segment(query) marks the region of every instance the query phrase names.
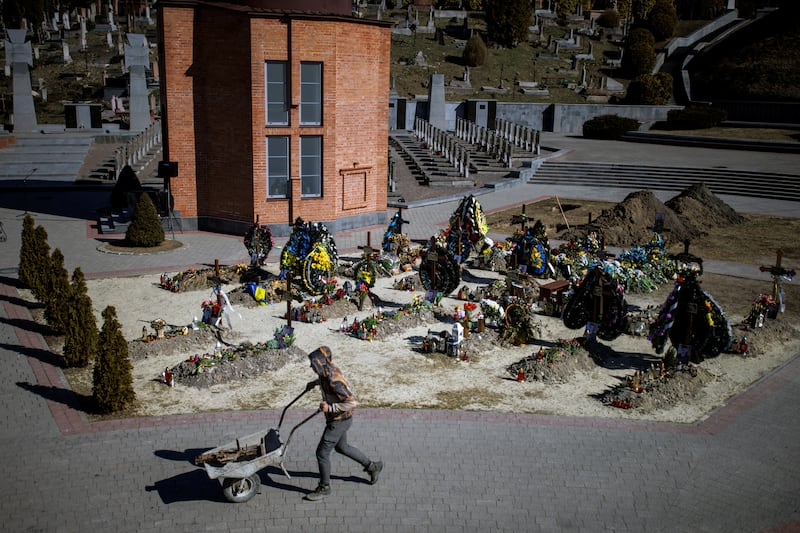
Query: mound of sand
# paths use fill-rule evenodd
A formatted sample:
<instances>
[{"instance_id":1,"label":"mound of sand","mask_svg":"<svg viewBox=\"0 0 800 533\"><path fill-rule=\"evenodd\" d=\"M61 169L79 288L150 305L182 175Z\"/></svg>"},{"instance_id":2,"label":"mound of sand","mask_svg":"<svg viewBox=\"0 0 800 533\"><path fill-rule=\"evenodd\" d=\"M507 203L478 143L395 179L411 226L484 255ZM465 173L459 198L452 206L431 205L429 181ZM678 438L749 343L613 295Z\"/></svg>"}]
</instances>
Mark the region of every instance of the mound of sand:
<instances>
[{"instance_id":1,"label":"mound of sand","mask_svg":"<svg viewBox=\"0 0 800 533\"><path fill-rule=\"evenodd\" d=\"M739 224L745 220L719 198L703 183L693 185L665 203L659 201L649 189L633 192L611 209L605 210L593 223L604 239L606 244L611 246L626 247L643 244L651 239L657 214L664 214L664 227L671 242L679 242L694 239L707 233L710 228ZM584 235L588 229L584 226L562 233L558 238L571 239Z\"/></svg>"},{"instance_id":2,"label":"mound of sand","mask_svg":"<svg viewBox=\"0 0 800 533\"><path fill-rule=\"evenodd\" d=\"M696 233L689 238L704 234L709 229L743 223L746 219L741 216L732 208L721 200L702 182L689 187L673 198L664 203L684 224Z\"/></svg>"}]
</instances>

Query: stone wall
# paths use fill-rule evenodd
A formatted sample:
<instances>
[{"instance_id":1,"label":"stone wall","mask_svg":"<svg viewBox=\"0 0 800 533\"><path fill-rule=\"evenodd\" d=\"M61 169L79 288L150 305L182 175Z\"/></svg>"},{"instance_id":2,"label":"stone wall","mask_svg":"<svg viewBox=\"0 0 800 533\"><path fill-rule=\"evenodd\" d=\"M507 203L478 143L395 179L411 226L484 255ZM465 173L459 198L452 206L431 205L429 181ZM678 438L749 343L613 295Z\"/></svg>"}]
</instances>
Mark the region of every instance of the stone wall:
<instances>
[{"instance_id":1,"label":"stone wall","mask_svg":"<svg viewBox=\"0 0 800 533\"><path fill-rule=\"evenodd\" d=\"M541 131L549 132L581 134L583 123L597 116L609 114L632 118L644 123L665 120L669 110L682 108L682 106L639 106L594 104L511 103L496 102L496 119L503 119ZM414 118L418 116L427 120L427 102L408 100L406 104L406 129L413 130ZM445 106L447 130L451 131L455 129L456 118L466 118L466 102L447 102Z\"/></svg>"}]
</instances>

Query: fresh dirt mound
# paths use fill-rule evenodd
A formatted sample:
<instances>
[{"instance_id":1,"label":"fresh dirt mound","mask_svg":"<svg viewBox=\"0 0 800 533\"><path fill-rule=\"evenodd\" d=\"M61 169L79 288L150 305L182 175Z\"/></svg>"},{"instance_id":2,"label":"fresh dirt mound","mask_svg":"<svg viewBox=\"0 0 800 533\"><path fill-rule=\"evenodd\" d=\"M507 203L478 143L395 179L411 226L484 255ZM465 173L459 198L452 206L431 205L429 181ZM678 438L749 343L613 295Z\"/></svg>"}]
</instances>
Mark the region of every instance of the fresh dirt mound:
<instances>
[{"instance_id":1,"label":"fresh dirt mound","mask_svg":"<svg viewBox=\"0 0 800 533\"><path fill-rule=\"evenodd\" d=\"M653 233L652 229L657 213L664 213L664 227L669 229L668 240L682 240L693 237L692 229L686 227L682 220L663 203L655 197L649 189L631 193L621 202L609 210L605 210L593 223L599 230L607 245L625 247L640 245L649 241ZM586 228L578 228L577 232L585 232ZM562 234L561 239L566 236Z\"/></svg>"},{"instance_id":2,"label":"fresh dirt mound","mask_svg":"<svg viewBox=\"0 0 800 533\"><path fill-rule=\"evenodd\" d=\"M743 223L746 219L722 201L702 182L691 186L683 191L677 196L663 203L649 190L636 191L630 194L621 202L612 208L605 211L591 224L596 227L608 246L627 247L644 244L650 240L653 232L652 228L658 213L664 214L665 239L673 243L694 239L707 233L709 229ZM586 233L588 227L582 226L561 233L558 238L566 240L582 238Z\"/></svg>"},{"instance_id":3,"label":"fresh dirt mound","mask_svg":"<svg viewBox=\"0 0 800 533\"><path fill-rule=\"evenodd\" d=\"M738 214L735 210L720 200L703 182L691 186L683 191L677 196L669 200L665 204L684 224L695 232L690 238L705 234L709 229L743 223L746 219Z\"/></svg>"}]
</instances>

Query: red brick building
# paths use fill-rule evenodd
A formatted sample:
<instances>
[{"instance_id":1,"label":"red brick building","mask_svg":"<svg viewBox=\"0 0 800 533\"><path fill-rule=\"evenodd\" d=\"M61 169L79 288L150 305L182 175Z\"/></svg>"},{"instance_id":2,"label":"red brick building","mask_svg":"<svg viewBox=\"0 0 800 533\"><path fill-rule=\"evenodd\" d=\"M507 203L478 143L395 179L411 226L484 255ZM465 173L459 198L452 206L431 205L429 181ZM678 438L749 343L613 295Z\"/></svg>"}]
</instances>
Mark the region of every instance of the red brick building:
<instances>
[{"instance_id":1,"label":"red brick building","mask_svg":"<svg viewBox=\"0 0 800 533\"><path fill-rule=\"evenodd\" d=\"M387 222L388 110L390 75L390 24L352 17L352 0L160 0L158 5L164 159L177 163L177 176L170 179L175 213L184 227L241 234L255 220L269 225L275 235L286 235L294 218L326 223L332 231Z\"/></svg>"}]
</instances>

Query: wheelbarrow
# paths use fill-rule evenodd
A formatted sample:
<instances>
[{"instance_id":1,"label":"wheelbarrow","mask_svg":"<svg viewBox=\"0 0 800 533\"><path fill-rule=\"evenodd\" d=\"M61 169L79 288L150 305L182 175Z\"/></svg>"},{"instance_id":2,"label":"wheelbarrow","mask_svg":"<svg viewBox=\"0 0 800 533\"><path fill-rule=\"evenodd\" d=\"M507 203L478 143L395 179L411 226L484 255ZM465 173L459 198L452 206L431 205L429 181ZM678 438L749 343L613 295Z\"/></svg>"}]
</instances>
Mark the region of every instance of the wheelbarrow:
<instances>
[{"instance_id":1,"label":"wheelbarrow","mask_svg":"<svg viewBox=\"0 0 800 533\"><path fill-rule=\"evenodd\" d=\"M267 433L257 432L237 439L205 452L195 457L195 464L204 466L209 478L219 480L222 486L223 493L227 500L234 503L246 502L259 492L261 483L258 472L268 466L278 465L288 479L292 479L283 463L287 448L295 431L321 411L317 410L293 427L285 443L281 439L279 431L287 409L309 391L304 391L283 409L277 428L269 429Z\"/></svg>"}]
</instances>

